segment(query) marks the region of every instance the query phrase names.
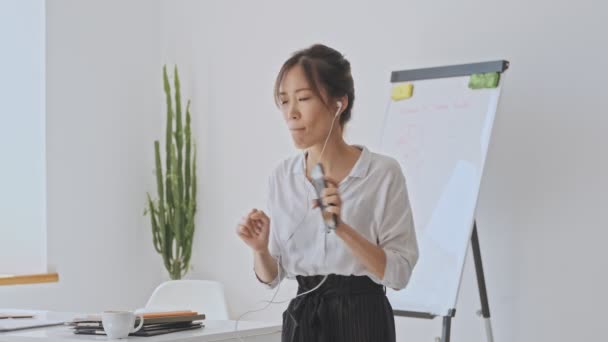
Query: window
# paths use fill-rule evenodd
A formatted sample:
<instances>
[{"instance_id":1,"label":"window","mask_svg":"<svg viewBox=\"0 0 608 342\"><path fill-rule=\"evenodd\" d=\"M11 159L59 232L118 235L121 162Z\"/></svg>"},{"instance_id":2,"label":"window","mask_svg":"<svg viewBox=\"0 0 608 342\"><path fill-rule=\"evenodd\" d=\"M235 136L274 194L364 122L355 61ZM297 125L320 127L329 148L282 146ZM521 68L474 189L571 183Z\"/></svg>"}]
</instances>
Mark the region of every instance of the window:
<instances>
[{"instance_id":1,"label":"window","mask_svg":"<svg viewBox=\"0 0 608 342\"><path fill-rule=\"evenodd\" d=\"M0 274L25 274L46 273L46 186L45 135L45 9L44 0L1 0L0 5L0 32L2 76L0 83Z\"/></svg>"}]
</instances>

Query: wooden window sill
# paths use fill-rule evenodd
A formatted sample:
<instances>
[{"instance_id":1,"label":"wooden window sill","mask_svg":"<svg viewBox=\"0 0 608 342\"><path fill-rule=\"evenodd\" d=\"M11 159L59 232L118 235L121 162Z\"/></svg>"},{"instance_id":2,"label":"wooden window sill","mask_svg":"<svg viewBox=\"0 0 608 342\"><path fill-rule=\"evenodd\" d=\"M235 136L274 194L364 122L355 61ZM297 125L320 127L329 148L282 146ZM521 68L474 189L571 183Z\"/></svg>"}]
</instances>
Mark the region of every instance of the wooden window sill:
<instances>
[{"instance_id":1,"label":"wooden window sill","mask_svg":"<svg viewBox=\"0 0 608 342\"><path fill-rule=\"evenodd\" d=\"M59 277L57 273L49 273L47 274L43 274L21 275L0 275L0 286L7 285L14 285L33 284L57 282L59 282Z\"/></svg>"}]
</instances>

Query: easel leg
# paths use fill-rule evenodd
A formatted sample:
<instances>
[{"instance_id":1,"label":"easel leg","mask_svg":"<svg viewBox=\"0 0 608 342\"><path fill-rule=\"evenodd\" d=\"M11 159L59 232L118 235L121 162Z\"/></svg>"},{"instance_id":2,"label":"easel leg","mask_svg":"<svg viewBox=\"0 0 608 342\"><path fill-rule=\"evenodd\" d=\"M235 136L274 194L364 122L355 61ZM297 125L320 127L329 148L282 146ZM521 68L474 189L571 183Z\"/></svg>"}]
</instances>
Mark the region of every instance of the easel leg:
<instances>
[{"instance_id":1,"label":"easel leg","mask_svg":"<svg viewBox=\"0 0 608 342\"><path fill-rule=\"evenodd\" d=\"M489 342L493 342L493 337L490 316L490 312L484 275L482 261L476 224L476 220L473 226L473 230L471 238L471 243L477 278L479 292L480 296L481 308L480 314L484 319L486 328L487 340Z\"/></svg>"},{"instance_id":2,"label":"easel leg","mask_svg":"<svg viewBox=\"0 0 608 342\"><path fill-rule=\"evenodd\" d=\"M490 318L484 318L486 328L487 340L489 342L493 342L493 336L491 322Z\"/></svg>"},{"instance_id":3,"label":"easel leg","mask_svg":"<svg viewBox=\"0 0 608 342\"><path fill-rule=\"evenodd\" d=\"M443 324L441 342L448 342L450 341L451 321L452 317L448 316L444 316L443 319Z\"/></svg>"}]
</instances>

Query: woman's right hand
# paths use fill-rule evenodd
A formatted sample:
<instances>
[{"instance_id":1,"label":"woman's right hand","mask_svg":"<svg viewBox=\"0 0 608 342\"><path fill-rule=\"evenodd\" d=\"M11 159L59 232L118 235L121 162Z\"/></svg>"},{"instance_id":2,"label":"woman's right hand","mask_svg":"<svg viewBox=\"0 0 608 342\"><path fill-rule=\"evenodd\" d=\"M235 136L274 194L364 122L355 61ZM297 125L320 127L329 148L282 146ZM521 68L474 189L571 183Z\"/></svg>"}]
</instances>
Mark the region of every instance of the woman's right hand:
<instances>
[{"instance_id":1,"label":"woman's right hand","mask_svg":"<svg viewBox=\"0 0 608 342\"><path fill-rule=\"evenodd\" d=\"M237 227L237 233L242 240L255 252L259 252L268 251L268 247L270 228L270 219L262 210L252 209L246 216L242 218Z\"/></svg>"}]
</instances>

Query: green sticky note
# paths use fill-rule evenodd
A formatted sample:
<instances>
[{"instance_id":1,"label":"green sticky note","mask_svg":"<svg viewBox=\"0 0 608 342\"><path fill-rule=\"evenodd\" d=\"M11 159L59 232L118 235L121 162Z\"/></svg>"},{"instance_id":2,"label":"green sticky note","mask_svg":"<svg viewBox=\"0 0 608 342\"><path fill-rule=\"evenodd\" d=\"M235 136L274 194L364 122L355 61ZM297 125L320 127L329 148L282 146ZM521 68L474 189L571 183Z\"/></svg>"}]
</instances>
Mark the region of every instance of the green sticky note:
<instances>
[{"instance_id":1,"label":"green sticky note","mask_svg":"<svg viewBox=\"0 0 608 342\"><path fill-rule=\"evenodd\" d=\"M493 72L491 73L475 74L471 75L468 86L472 89L495 88L499 85L500 75L498 72Z\"/></svg>"}]
</instances>

